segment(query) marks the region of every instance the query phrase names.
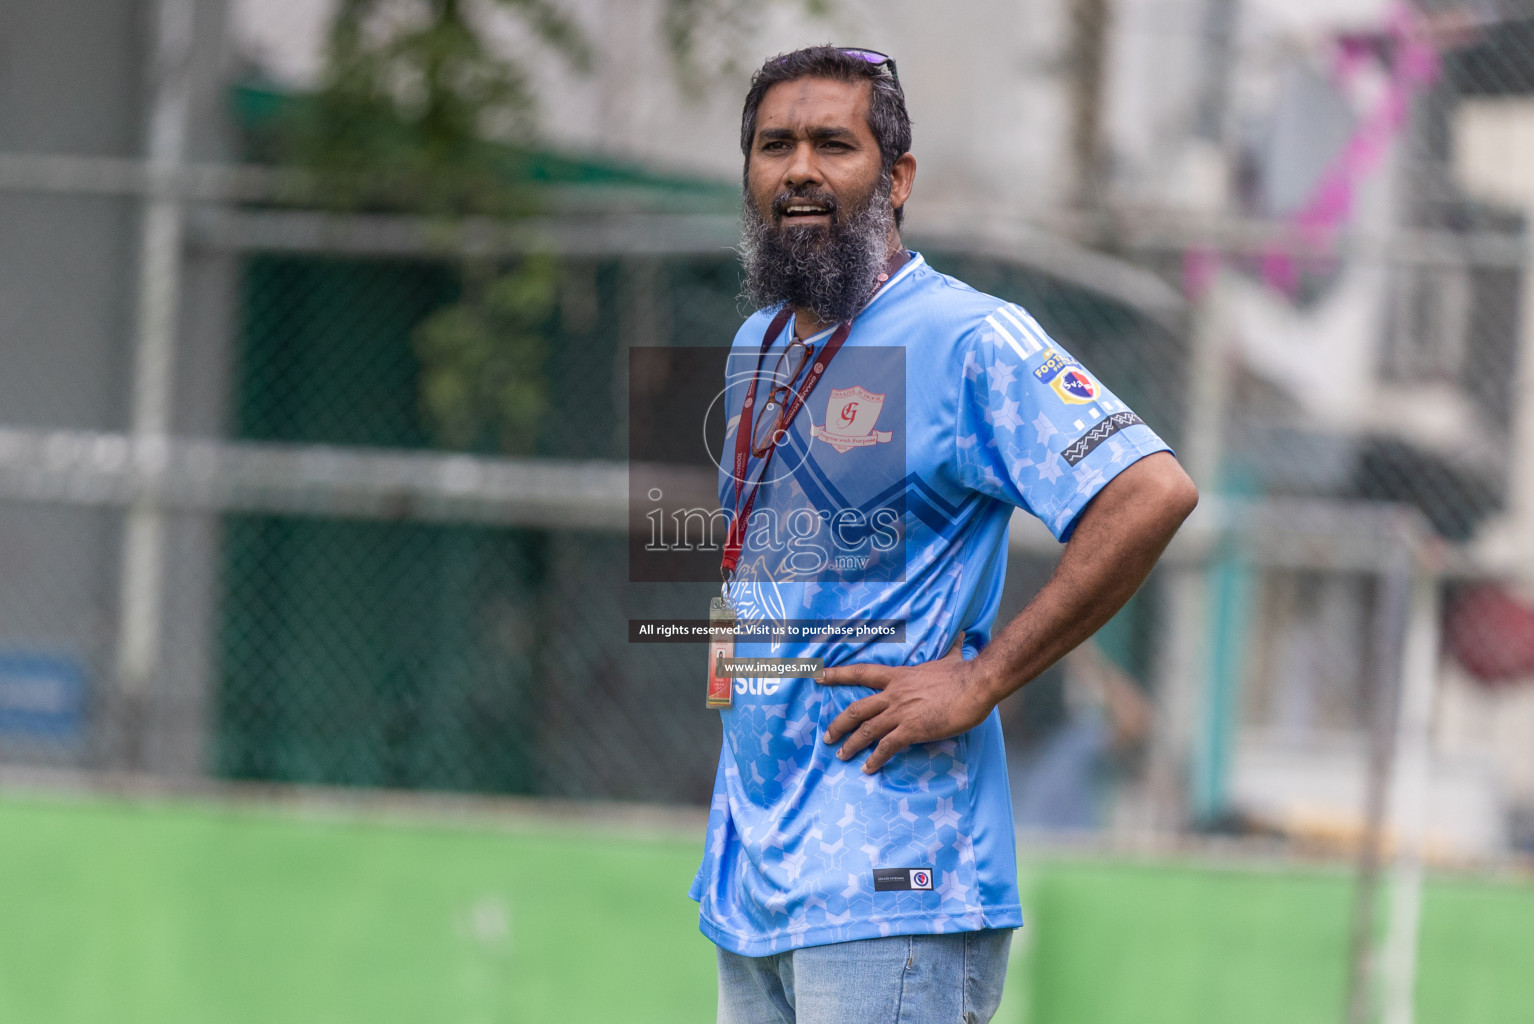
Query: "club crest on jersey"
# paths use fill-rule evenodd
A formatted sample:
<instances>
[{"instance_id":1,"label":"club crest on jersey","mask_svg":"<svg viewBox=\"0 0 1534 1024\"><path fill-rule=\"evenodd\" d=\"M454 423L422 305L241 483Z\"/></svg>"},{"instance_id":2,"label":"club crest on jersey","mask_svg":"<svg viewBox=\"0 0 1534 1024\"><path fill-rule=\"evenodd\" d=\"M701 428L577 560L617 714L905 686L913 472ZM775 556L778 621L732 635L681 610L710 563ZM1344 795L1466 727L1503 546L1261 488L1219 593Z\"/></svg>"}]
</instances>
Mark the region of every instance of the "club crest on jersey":
<instances>
[{"instance_id":1,"label":"club crest on jersey","mask_svg":"<svg viewBox=\"0 0 1534 1024\"><path fill-rule=\"evenodd\" d=\"M1043 362L1032 373L1040 382L1049 384L1060 399L1067 404L1089 404L1097 401L1101 393L1098 386L1076 360L1050 349L1045 353Z\"/></svg>"},{"instance_id":2,"label":"club crest on jersey","mask_svg":"<svg viewBox=\"0 0 1534 1024\"><path fill-rule=\"evenodd\" d=\"M874 430L886 397L883 393L873 393L859 386L848 388L832 389L828 400L824 426L811 424L812 437L829 444L839 453L892 441L892 431Z\"/></svg>"}]
</instances>

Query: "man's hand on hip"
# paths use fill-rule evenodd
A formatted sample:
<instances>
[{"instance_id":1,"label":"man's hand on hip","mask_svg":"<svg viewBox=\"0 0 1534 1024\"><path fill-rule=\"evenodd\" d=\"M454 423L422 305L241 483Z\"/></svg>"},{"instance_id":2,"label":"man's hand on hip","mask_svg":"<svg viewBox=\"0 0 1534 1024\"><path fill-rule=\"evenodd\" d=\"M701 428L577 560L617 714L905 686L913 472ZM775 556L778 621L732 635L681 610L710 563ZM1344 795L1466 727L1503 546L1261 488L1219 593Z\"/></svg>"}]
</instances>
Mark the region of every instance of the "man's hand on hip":
<instances>
[{"instance_id":1,"label":"man's hand on hip","mask_svg":"<svg viewBox=\"0 0 1534 1024\"><path fill-rule=\"evenodd\" d=\"M824 739L829 744L848 737L837 754L844 760L877 742L862 770L875 773L895 754L913 744L953 737L981 723L995 705L1086 639L1118 611L1145 579L1176 530L1197 504L1197 490L1169 452L1156 452L1133 463L1108 482L1086 506L1050 580L973 662L963 661L960 642L944 658L918 666L849 665L825 669L825 684L860 685L881 691L856 702L834 720Z\"/></svg>"},{"instance_id":2,"label":"man's hand on hip","mask_svg":"<svg viewBox=\"0 0 1534 1024\"><path fill-rule=\"evenodd\" d=\"M836 756L846 761L868 746L877 744L862 768L865 773L875 773L893 756L915 743L932 742L956 736L983 722L992 707L970 664L962 659L962 635L945 657L913 667L861 664L826 668L822 684L863 686L879 691L850 705L832 722L823 740L832 745L846 737Z\"/></svg>"}]
</instances>

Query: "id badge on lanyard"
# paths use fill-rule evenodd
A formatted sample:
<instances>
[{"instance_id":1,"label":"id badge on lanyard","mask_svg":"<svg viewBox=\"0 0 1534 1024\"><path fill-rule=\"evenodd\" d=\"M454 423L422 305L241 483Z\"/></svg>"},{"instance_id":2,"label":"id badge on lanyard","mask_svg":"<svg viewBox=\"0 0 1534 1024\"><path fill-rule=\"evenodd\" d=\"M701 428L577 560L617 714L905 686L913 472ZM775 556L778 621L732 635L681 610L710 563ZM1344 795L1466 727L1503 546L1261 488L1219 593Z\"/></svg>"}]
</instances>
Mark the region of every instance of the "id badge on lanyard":
<instances>
[{"instance_id":1,"label":"id badge on lanyard","mask_svg":"<svg viewBox=\"0 0 1534 1024\"><path fill-rule=\"evenodd\" d=\"M709 666L706 707L711 708L726 709L732 706L733 688L733 678L724 673L722 660L734 658L734 629L736 622L736 610L724 595L711 599L709 614L710 639L708 648Z\"/></svg>"}]
</instances>

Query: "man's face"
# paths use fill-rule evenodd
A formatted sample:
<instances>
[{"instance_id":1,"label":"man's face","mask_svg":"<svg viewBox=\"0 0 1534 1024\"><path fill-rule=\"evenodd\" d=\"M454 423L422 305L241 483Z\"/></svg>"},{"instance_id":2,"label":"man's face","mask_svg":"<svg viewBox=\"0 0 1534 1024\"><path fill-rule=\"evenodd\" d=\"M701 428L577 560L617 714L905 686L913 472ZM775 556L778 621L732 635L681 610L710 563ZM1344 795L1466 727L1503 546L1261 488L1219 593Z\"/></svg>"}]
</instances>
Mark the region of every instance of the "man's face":
<instances>
[{"instance_id":1,"label":"man's face","mask_svg":"<svg viewBox=\"0 0 1534 1024\"><path fill-rule=\"evenodd\" d=\"M852 319L868 299L897 239L894 210L909 194L915 166L914 156L903 154L885 175L879 148L866 119L872 91L870 83L807 78L775 84L763 95L746 169L741 256L745 296L759 309L782 303L813 314L822 325Z\"/></svg>"},{"instance_id":2,"label":"man's face","mask_svg":"<svg viewBox=\"0 0 1534 1024\"><path fill-rule=\"evenodd\" d=\"M847 82L818 78L804 78L773 85L764 95L757 111L757 123L747 166L747 189L764 222L777 231L817 230L824 232L867 203L880 183L881 155L867 118L871 89L869 82Z\"/></svg>"}]
</instances>

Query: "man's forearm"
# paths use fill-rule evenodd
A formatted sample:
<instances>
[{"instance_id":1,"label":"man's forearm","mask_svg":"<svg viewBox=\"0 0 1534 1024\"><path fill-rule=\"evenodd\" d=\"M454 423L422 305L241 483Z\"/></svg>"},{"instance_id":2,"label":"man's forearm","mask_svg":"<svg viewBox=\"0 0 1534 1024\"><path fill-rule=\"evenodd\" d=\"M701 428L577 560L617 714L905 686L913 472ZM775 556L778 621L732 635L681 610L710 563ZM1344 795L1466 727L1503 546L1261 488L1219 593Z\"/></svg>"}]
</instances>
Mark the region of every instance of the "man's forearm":
<instances>
[{"instance_id":1,"label":"man's forearm","mask_svg":"<svg viewBox=\"0 0 1534 1024\"><path fill-rule=\"evenodd\" d=\"M823 737L826 743L842 743L837 756L845 760L872 744L878 746L864 763L863 772L877 772L893 755L913 743L929 742L960 734L982 722L995 705L1087 638L1116 612L1141 584L1176 530L1197 502L1197 491L1171 455L1158 453L1134 463L1103 488L1087 507L1052 579L974 661L964 662L957 647L942 659L912 666L857 664L825 669L822 684L866 686L878 692L852 703L833 720Z\"/></svg>"},{"instance_id":2,"label":"man's forearm","mask_svg":"<svg viewBox=\"0 0 1534 1024\"><path fill-rule=\"evenodd\" d=\"M1148 456L1123 471L1088 504L1051 578L1022 611L998 633L970 667L985 699L993 706L1038 675L1093 634L1119 610L1145 580L1175 532L1196 504L1197 491L1170 453Z\"/></svg>"}]
</instances>

